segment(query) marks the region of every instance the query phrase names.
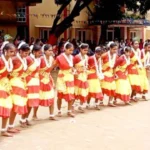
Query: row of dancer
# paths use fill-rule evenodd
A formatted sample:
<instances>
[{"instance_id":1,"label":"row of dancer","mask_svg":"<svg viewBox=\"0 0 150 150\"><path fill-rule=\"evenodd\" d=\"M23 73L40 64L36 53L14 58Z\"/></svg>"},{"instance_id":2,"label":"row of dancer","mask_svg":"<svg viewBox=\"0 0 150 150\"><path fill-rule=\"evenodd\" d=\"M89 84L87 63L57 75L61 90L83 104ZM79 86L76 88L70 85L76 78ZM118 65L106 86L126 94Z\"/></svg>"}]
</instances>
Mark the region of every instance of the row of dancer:
<instances>
[{"instance_id":1,"label":"row of dancer","mask_svg":"<svg viewBox=\"0 0 150 150\"><path fill-rule=\"evenodd\" d=\"M50 120L55 120L54 113L54 100L55 96L54 91L54 83L50 73L56 65L60 69L58 74L56 86L57 92L57 98L58 116L62 116L61 109L62 99L68 101L68 116L74 117L73 109L72 107L75 101L76 100L80 100L79 112L84 112L83 104L87 102L87 108L89 108L91 98L95 98L95 108L99 110L100 108L100 103L103 99L105 93L109 98L109 106L116 106L116 100L119 99L125 102L125 104L130 104L130 99L137 101L136 93L140 93L145 100L146 98L145 94L148 92L148 80L146 74L146 69L149 69L149 58L150 43L145 43L145 48L141 52L138 48L138 42L135 40L133 47L125 47L123 56L117 57L117 46L114 42L110 44L110 50L104 53L100 47L95 48L95 55L88 57L87 54L89 46L86 44L80 44L80 54L73 57L72 55L74 47L71 43L68 42L64 44L65 52L59 56L54 60L52 56L52 49L51 45L44 45L42 48L37 45L30 47L25 43L20 43L18 47L18 52L16 55L16 49L12 43L4 42L1 48L3 50L3 54L0 60L0 94L1 92L0 101L0 115L2 118L2 128L1 132L3 136L12 136L12 133L16 133L20 132L18 129L14 128L14 121L17 113L22 116L20 122L23 128L31 124L28 120L28 118L32 108L34 108L34 118L37 118L37 111L39 106L44 106L49 107L50 115ZM9 124L7 129L7 122L9 118ZM29 57L30 50L32 52Z\"/></svg>"}]
</instances>

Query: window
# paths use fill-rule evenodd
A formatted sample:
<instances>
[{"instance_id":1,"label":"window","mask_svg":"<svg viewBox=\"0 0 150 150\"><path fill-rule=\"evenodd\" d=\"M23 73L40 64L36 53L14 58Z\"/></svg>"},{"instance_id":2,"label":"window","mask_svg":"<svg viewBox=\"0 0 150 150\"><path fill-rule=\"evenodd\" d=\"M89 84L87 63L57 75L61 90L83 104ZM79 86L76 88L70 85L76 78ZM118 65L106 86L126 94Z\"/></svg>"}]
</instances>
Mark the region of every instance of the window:
<instances>
[{"instance_id":1,"label":"window","mask_svg":"<svg viewBox=\"0 0 150 150\"><path fill-rule=\"evenodd\" d=\"M49 38L49 34L50 30L49 28L45 29L40 29L40 38L46 40Z\"/></svg>"},{"instance_id":2,"label":"window","mask_svg":"<svg viewBox=\"0 0 150 150\"><path fill-rule=\"evenodd\" d=\"M86 42L87 39L88 41L88 31L84 30L79 30L78 33L78 40L83 41L81 42Z\"/></svg>"},{"instance_id":3,"label":"window","mask_svg":"<svg viewBox=\"0 0 150 150\"><path fill-rule=\"evenodd\" d=\"M21 22L25 23L26 21L26 7L20 7L22 8L17 8L17 22Z\"/></svg>"},{"instance_id":4,"label":"window","mask_svg":"<svg viewBox=\"0 0 150 150\"><path fill-rule=\"evenodd\" d=\"M131 31L130 34L130 38L132 39L136 37L136 32L135 31Z\"/></svg>"}]
</instances>

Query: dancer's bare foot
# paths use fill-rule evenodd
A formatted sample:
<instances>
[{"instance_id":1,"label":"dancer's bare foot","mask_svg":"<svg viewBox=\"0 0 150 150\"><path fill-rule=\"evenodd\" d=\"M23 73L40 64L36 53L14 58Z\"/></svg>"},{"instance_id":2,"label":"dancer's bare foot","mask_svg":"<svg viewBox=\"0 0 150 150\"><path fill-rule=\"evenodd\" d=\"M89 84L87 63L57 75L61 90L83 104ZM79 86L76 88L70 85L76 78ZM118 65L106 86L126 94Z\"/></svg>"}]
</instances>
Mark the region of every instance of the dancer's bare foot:
<instances>
[{"instance_id":1,"label":"dancer's bare foot","mask_svg":"<svg viewBox=\"0 0 150 150\"><path fill-rule=\"evenodd\" d=\"M33 117L32 120L35 121L40 121L42 120L37 117Z\"/></svg>"},{"instance_id":2,"label":"dancer's bare foot","mask_svg":"<svg viewBox=\"0 0 150 150\"><path fill-rule=\"evenodd\" d=\"M75 116L73 113L69 112L66 114L70 117L74 118Z\"/></svg>"},{"instance_id":3,"label":"dancer's bare foot","mask_svg":"<svg viewBox=\"0 0 150 150\"><path fill-rule=\"evenodd\" d=\"M49 117L49 120L56 121L58 121L58 119L57 119L53 116L54 117Z\"/></svg>"},{"instance_id":4,"label":"dancer's bare foot","mask_svg":"<svg viewBox=\"0 0 150 150\"><path fill-rule=\"evenodd\" d=\"M62 117L62 113L60 112L58 112L57 116L60 117Z\"/></svg>"},{"instance_id":5,"label":"dancer's bare foot","mask_svg":"<svg viewBox=\"0 0 150 150\"><path fill-rule=\"evenodd\" d=\"M5 132L1 132L1 136L9 137L13 137L13 134L11 134L6 131Z\"/></svg>"},{"instance_id":6,"label":"dancer's bare foot","mask_svg":"<svg viewBox=\"0 0 150 150\"><path fill-rule=\"evenodd\" d=\"M112 103L109 103L108 106L112 107L116 107L116 105Z\"/></svg>"},{"instance_id":7,"label":"dancer's bare foot","mask_svg":"<svg viewBox=\"0 0 150 150\"><path fill-rule=\"evenodd\" d=\"M84 113L85 112L83 108L81 107L78 108L78 109L80 113Z\"/></svg>"},{"instance_id":8,"label":"dancer's bare foot","mask_svg":"<svg viewBox=\"0 0 150 150\"><path fill-rule=\"evenodd\" d=\"M20 133L19 129L12 128L8 128L7 132L12 133Z\"/></svg>"},{"instance_id":9,"label":"dancer's bare foot","mask_svg":"<svg viewBox=\"0 0 150 150\"><path fill-rule=\"evenodd\" d=\"M97 110L101 110L100 106L98 105L94 108Z\"/></svg>"},{"instance_id":10,"label":"dancer's bare foot","mask_svg":"<svg viewBox=\"0 0 150 150\"><path fill-rule=\"evenodd\" d=\"M33 124L29 121L27 119L26 124L28 126L32 126Z\"/></svg>"}]
</instances>

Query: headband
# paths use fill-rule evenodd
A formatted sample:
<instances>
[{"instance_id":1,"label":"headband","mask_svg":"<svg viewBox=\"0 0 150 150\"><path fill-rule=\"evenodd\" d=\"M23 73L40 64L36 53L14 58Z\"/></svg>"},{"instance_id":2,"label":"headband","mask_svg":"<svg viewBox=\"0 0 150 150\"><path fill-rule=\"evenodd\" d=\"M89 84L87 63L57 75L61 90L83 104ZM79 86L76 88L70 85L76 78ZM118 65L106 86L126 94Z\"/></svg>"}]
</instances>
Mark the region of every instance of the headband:
<instances>
[{"instance_id":1,"label":"headband","mask_svg":"<svg viewBox=\"0 0 150 150\"><path fill-rule=\"evenodd\" d=\"M66 49L67 44L70 44L70 42L66 42L64 45L64 49Z\"/></svg>"},{"instance_id":2,"label":"headband","mask_svg":"<svg viewBox=\"0 0 150 150\"><path fill-rule=\"evenodd\" d=\"M32 52L34 45L31 45L30 48L31 53Z\"/></svg>"},{"instance_id":3,"label":"headband","mask_svg":"<svg viewBox=\"0 0 150 150\"><path fill-rule=\"evenodd\" d=\"M107 48L108 46L110 49L110 45L114 43L115 42L111 41L107 44Z\"/></svg>"},{"instance_id":4,"label":"headband","mask_svg":"<svg viewBox=\"0 0 150 150\"><path fill-rule=\"evenodd\" d=\"M10 42L7 41L3 42L3 43L1 47L1 50L3 50L7 43L8 44Z\"/></svg>"},{"instance_id":5,"label":"headband","mask_svg":"<svg viewBox=\"0 0 150 150\"><path fill-rule=\"evenodd\" d=\"M18 45L18 49L20 49L22 45L26 44L27 43L23 41Z\"/></svg>"},{"instance_id":6,"label":"headband","mask_svg":"<svg viewBox=\"0 0 150 150\"><path fill-rule=\"evenodd\" d=\"M44 49L46 45L45 43L42 47L42 52L44 52Z\"/></svg>"}]
</instances>

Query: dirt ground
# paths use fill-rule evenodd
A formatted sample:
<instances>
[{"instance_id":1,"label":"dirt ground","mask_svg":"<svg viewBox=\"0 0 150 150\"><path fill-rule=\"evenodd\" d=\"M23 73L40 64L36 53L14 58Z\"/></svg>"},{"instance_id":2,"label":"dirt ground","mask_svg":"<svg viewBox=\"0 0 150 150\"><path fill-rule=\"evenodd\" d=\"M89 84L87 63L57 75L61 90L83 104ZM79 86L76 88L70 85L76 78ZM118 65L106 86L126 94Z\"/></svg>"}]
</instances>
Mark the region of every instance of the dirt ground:
<instances>
[{"instance_id":1,"label":"dirt ground","mask_svg":"<svg viewBox=\"0 0 150 150\"><path fill-rule=\"evenodd\" d=\"M62 118L55 122L48 120L48 108L40 107L38 114L39 118L42 118L42 120L37 122L33 122L34 125L31 127L26 129L22 129L21 133L16 135L12 138L6 138L0 137L0 150L100 150L98 149L105 150L150 150L150 101L139 101L141 102L135 103L131 106L124 106L120 103L118 107L114 108L103 106L101 110L97 111L92 109L87 111L83 114L76 113L76 117L73 119L67 117L66 114L67 109L65 101L63 104L63 110L64 114ZM16 120L17 126L19 121L19 115ZM107 99L107 97L104 98Z\"/></svg>"}]
</instances>

